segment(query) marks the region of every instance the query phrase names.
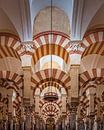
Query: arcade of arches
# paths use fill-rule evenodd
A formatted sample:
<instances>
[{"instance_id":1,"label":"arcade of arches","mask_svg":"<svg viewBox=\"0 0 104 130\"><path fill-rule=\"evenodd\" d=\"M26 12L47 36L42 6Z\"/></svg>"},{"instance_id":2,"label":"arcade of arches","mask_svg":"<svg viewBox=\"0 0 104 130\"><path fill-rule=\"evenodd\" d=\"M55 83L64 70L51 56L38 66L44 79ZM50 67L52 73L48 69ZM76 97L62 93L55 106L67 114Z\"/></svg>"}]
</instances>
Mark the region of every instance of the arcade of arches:
<instances>
[{"instance_id":1,"label":"arcade of arches","mask_svg":"<svg viewBox=\"0 0 104 130\"><path fill-rule=\"evenodd\" d=\"M51 0L0 0L0 130L104 130L104 0L53 0L53 7L50 6ZM50 87L52 93L57 95L57 100L45 100L45 96L49 90Z\"/></svg>"}]
</instances>

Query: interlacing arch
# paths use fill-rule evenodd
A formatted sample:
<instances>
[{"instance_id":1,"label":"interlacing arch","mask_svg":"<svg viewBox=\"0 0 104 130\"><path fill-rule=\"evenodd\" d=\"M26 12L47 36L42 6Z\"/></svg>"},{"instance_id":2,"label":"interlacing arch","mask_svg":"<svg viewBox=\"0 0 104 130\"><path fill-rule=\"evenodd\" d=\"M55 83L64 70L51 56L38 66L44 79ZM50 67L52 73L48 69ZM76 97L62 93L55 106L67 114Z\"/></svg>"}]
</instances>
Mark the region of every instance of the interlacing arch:
<instances>
[{"instance_id":1,"label":"interlacing arch","mask_svg":"<svg viewBox=\"0 0 104 130\"><path fill-rule=\"evenodd\" d=\"M53 70L49 69L44 69L46 70L42 70L38 72L36 72L36 73L32 75L31 80L31 86L34 90L35 89L40 85L45 82L50 81L50 78L52 78L52 82L53 81L59 84L60 84L67 89L70 89L70 76L69 76L64 72L60 70L56 69L51 69Z\"/></svg>"},{"instance_id":2,"label":"interlacing arch","mask_svg":"<svg viewBox=\"0 0 104 130\"><path fill-rule=\"evenodd\" d=\"M0 58L9 57L14 57L18 59L20 59L20 54L21 56L24 52L23 46L20 41L20 39L16 36L12 34L4 33L0 33Z\"/></svg>"},{"instance_id":3,"label":"interlacing arch","mask_svg":"<svg viewBox=\"0 0 104 130\"><path fill-rule=\"evenodd\" d=\"M104 29L97 29L97 30L90 32L86 33L84 37L82 45L83 49L83 51L82 58L87 55L92 54L97 54L104 55Z\"/></svg>"}]
</instances>

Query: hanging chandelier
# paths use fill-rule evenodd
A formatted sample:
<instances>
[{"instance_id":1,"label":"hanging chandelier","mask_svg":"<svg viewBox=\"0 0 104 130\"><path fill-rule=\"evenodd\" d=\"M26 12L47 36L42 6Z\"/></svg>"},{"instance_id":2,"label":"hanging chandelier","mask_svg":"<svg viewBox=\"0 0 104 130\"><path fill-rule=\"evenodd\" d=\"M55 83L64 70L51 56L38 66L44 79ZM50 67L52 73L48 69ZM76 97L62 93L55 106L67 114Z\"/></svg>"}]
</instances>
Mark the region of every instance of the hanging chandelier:
<instances>
[{"instance_id":1,"label":"hanging chandelier","mask_svg":"<svg viewBox=\"0 0 104 130\"><path fill-rule=\"evenodd\" d=\"M58 100L58 96L57 91L55 92L52 91L52 85L50 85L49 87L48 85L48 90L44 95L44 100L50 102L57 101ZM54 82L53 81L52 72L52 55L53 49L51 45L51 65L50 70L51 74L50 79L50 83ZM51 1L51 44L52 42L52 0Z\"/></svg>"},{"instance_id":2,"label":"hanging chandelier","mask_svg":"<svg viewBox=\"0 0 104 130\"><path fill-rule=\"evenodd\" d=\"M44 95L44 100L51 102L59 100L58 99L58 94L54 92L46 92Z\"/></svg>"}]
</instances>

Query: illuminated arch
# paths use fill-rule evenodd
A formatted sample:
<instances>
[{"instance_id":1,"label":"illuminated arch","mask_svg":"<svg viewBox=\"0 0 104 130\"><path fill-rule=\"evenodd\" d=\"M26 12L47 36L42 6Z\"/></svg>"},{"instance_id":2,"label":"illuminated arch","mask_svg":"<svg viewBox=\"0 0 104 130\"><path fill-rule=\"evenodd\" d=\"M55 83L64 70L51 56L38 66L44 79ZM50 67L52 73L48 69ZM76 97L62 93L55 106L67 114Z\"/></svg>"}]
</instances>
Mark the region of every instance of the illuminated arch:
<instances>
[{"instance_id":1,"label":"illuminated arch","mask_svg":"<svg viewBox=\"0 0 104 130\"><path fill-rule=\"evenodd\" d=\"M35 65L34 67L36 71L35 72L42 70L49 69L52 67L52 70L53 69L59 69L66 72L69 68L70 66L70 64L66 64L64 60L60 57L55 55L47 55L42 57L41 57L39 61L38 59L38 61ZM51 67L51 62L52 64L52 65ZM51 61L52 58L52 62Z\"/></svg>"},{"instance_id":2,"label":"illuminated arch","mask_svg":"<svg viewBox=\"0 0 104 130\"><path fill-rule=\"evenodd\" d=\"M69 62L69 53L63 48L58 45L54 44L46 44L48 45L43 45L37 49L35 51L33 55L33 60L34 64L36 64L38 60L42 57L48 55L52 55L50 54L55 55L61 57L65 62L67 65ZM52 51L51 49L52 47Z\"/></svg>"}]
</instances>

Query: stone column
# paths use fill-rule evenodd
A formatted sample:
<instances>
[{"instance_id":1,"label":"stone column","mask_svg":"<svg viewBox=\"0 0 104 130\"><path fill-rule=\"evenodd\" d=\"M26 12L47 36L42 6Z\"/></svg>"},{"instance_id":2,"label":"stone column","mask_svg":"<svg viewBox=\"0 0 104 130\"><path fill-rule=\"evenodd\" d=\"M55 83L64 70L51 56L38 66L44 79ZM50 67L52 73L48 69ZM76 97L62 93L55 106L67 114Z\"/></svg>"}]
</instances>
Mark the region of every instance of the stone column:
<instances>
[{"instance_id":1,"label":"stone column","mask_svg":"<svg viewBox=\"0 0 104 130\"><path fill-rule=\"evenodd\" d=\"M66 114L63 113L62 116L62 130L66 130L65 122Z\"/></svg>"},{"instance_id":2,"label":"stone column","mask_svg":"<svg viewBox=\"0 0 104 130\"><path fill-rule=\"evenodd\" d=\"M65 122L66 110L66 94L65 94L63 89L65 88L61 88L61 96L62 106L61 110L62 116L62 130L66 130L65 126Z\"/></svg>"},{"instance_id":3,"label":"stone column","mask_svg":"<svg viewBox=\"0 0 104 130\"><path fill-rule=\"evenodd\" d=\"M25 130L31 130L31 112L30 99L26 98L24 98L24 107L26 119L25 120Z\"/></svg>"},{"instance_id":4,"label":"stone column","mask_svg":"<svg viewBox=\"0 0 104 130\"><path fill-rule=\"evenodd\" d=\"M30 102L31 94L31 74L32 76L31 63L30 62L28 63L27 59L24 59L27 57L22 57L22 60L23 64L22 62L23 67L21 68L23 68L24 76L24 85L23 98L24 96L23 100L23 104L26 117L25 122L25 130L31 130L31 111L30 110L31 106ZM22 127L24 127L23 124L24 126L24 121L23 120L22 124L23 122ZM30 58L29 56L28 58ZM30 61L30 59L28 60Z\"/></svg>"},{"instance_id":5,"label":"stone column","mask_svg":"<svg viewBox=\"0 0 104 130\"><path fill-rule=\"evenodd\" d=\"M84 130L88 130L89 126L89 122L87 117L85 117L84 120Z\"/></svg>"},{"instance_id":6,"label":"stone column","mask_svg":"<svg viewBox=\"0 0 104 130\"><path fill-rule=\"evenodd\" d=\"M94 124L94 130L100 130L101 124L101 118L100 105L100 101L97 105L97 113L95 117Z\"/></svg>"},{"instance_id":7,"label":"stone column","mask_svg":"<svg viewBox=\"0 0 104 130\"><path fill-rule=\"evenodd\" d=\"M81 108L80 107L82 106L79 105L77 110L76 121L76 130L80 130L82 126L82 122L83 120L81 118Z\"/></svg>"},{"instance_id":8,"label":"stone column","mask_svg":"<svg viewBox=\"0 0 104 130\"><path fill-rule=\"evenodd\" d=\"M8 115L6 113L7 108L7 104L3 103L3 129L6 130L7 130ZM7 98L7 89L3 88L1 88L2 93L2 97L5 98Z\"/></svg>"},{"instance_id":9,"label":"stone column","mask_svg":"<svg viewBox=\"0 0 104 130\"><path fill-rule=\"evenodd\" d=\"M71 111L70 109L70 130L76 130L76 110L72 109Z\"/></svg>"},{"instance_id":10,"label":"stone column","mask_svg":"<svg viewBox=\"0 0 104 130\"><path fill-rule=\"evenodd\" d=\"M86 95L89 101L89 106L87 110L87 114L89 119L89 130L92 130L94 126L94 120L95 112L94 105L94 101L95 87L97 86L92 85L90 86L89 87L86 91Z\"/></svg>"},{"instance_id":11,"label":"stone column","mask_svg":"<svg viewBox=\"0 0 104 130\"><path fill-rule=\"evenodd\" d=\"M38 115L40 115L40 109L39 105L40 97L40 88L38 88L35 93L35 113Z\"/></svg>"},{"instance_id":12,"label":"stone column","mask_svg":"<svg viewBox=\"0 0 104 130\"><path fill-rule=\"evenodd\" d=\"M71 84L71 88L68 93L69 98L68 96L69 99L68 102L69 100L69 104L70 116L70 130L76 130L76 118L77 112L78 100L79 94L78 96L79 88L79 65L71 65L70 70Z\"/></svg>"},{"instance_id":13,"label":"stone column","mask_svg":"<svg viewBox=\"0 0 104 130\"><path fill-rule=\"evenodd\" d=\"M78 98L71 98L71 103L69 104L70 118L70 130L76 130L76 120L77 112L78 102Z\"/></svg>"},{"instance_id":14,"label":"stone column","mask_svg":"<svg viewBox=\"0 0 104 130\"><path fill-rule=\"evenodd\" d=\"M35 117L35 125L36 123L35 128L37 130L39 130L40 126L39 128L39 118L38 113Z\"/></svg>"},{"instance_id":15,"label":"stone column","mask_svg":"<svg viewBox=\"0 0 104 130\"><path fill-rule=\"evenodd\" d=\"M9 102L8 109L8 120L9 122L8 121L9 125L10 130L13 130L13 101L12 103L13 90L9 90L8 93L8 98Z\"/></svg>"},{"instance_id":16,"label":"stone column","mask_svg":"<svg viewBox=\"0 0 104 130\"><path fill-rule=\"evenodd\" d=\"M67 94L63 93L63 88L61 88L61 96L62 106L61 111L62 113L66 113L66 95Z\"/></svg>"},{"instance_id":17,"label":"stone column","mask_svg":"<svg viewBox=\"0 0 104 130\"><path fill-rule=\"evenodd\" d=\"M32 118L32 130L35 130L35 119L33 115Z\"/></svg>"},{"instance_id":18,"label":"stone column","mask_svg":"<svg viewBox=\"0 0 104 130\"><path fill-rule=\"evenodd\" d=\"M31 94L30 96L31 92L31 74L32 76L31 72L32 74L31 70L31 66L24 66L23 68L22 66L24 73L24 90L23 95L26 100L26 98L30 99L30 98Z\"/></svg>"},{"instance_id":19,"label":"stone column","mask_svg":"<svg viewBox=\"0 0 104 130\"><path fill-rule=\"evenodd\" d=\"M21 130L25 130L25 124L26 117L25 113L26 115L25 110L25 108L22 104L21 109L21 121L20 119Z\"/></svg>"},{"instance_id":20,"label":"stone column","mask_svg":"<svg viewBox=\"0 0 104 130\"><path fill-rule=\"evenodd\" d=\"M70 91L71 97L78 98L79 94L78 96L79 88L79 65L71 65L70 70L71 84L71 90Z\"/></svg>"}]
</instances>

